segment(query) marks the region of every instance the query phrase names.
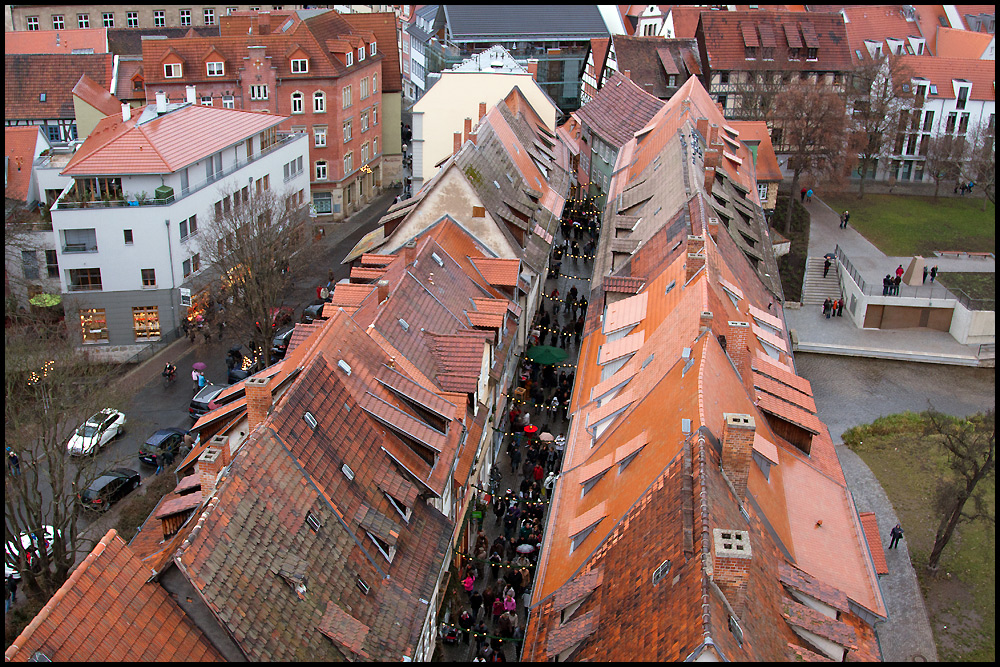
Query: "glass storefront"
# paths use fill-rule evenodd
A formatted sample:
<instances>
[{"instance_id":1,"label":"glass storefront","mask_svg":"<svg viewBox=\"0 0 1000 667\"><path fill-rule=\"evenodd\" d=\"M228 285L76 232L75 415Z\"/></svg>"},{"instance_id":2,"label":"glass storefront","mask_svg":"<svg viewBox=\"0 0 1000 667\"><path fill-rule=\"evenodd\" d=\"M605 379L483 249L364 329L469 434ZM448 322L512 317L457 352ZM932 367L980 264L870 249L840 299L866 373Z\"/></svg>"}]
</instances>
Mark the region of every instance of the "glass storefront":
<instances>
[{"instance_id":1,"label":"glass storefront","mask_svg":"<svg viewBox=\"0 0 1000 667\"><path fill-rule=\"evenodd\" d=\"M142 342L159 340L161 336L160 324L158 312L158 307L154 306L132 307L134 335L137 342Z\"/></svg>"},{"instance_id":2,"label":"glass storefront","mask_svg":"<svg viewBox=\"0 0 1000 667\"><path fill-rule=\"evenodd\" d=\"M83 344L99 344L108 342L108 333L105 309L94 309L81 309L79 312L82 331Z\"/></svg>"}]
</instances>

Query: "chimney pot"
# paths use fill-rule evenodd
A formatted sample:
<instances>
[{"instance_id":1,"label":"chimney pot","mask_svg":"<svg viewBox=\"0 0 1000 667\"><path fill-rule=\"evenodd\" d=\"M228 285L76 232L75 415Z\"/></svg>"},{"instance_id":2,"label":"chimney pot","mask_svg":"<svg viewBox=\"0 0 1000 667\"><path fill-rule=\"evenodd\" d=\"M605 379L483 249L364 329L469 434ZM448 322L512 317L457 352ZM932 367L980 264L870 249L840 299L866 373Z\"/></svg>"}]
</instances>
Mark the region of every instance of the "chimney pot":
<instances>
[{"instance_id":1,"label":"chimney pot","mask_svg":"<svg viewBox=\"0 0 1000 667\"><path fill-rule=\"evenodd\" d=\"M748 338L750 330L749 322L735 321L728 321L729 331L727 352L745 385L750 389L750 371Z\"/></svg>"},{"instance_id":2,"label":"chimney pot","mask_svg":"<svg viewBox=\"0 0 1000 667\"><path fill-rule=\"evenodd\" d=\"M156 92L155 96L156 104L156 112L159 114L165 113L166 111L167 100L166 93L162 90Z\"/></svg>"},{"instance_id":3,"label":"chimney pot","mask_svg":"<svg viewBox=\"0 0 1000 667\"><path fill-rule=\"evenodd\" d=\"M472 119L467 117L464 121L463 134L463 143L469 140L470 135L472 131Z\"/></svg>"},{"instance_id":4,"label":"chimney pot","mask_svg":"<svg viewBox=\"0 0 1000 667\"><path fill-rule=\"evenodd\" d=\"M197 473L201 481L201 491L203 497L208 497L214 489L219 475L223 468L223 452L219 448L210 446L205 449L198 458L197 465Z\"/></svg>"},{"instance_id":5,"label":"chimney pot","mask_svg":"<svg viewBox=\"0 0 1000 667\"><path fill-rule=\"evenodd\" d=\"M453 154L457 154L461 148L462 144L462 133L458 132L454 132L454 139Z\"/></svg>"},{"instance_id":6,"label":"chimney pot","mask_svg":"<svg viewBox=\"0 0 1000 667\"><path fill-rule=\"evenodd\" d=\"M700 316L700 331L704 332L710 330L711 328L713 317L713 313L710 311L703 311Z\"/></svg>"},{"instance_id":7,"label":"chimney pot","mask_svg":"<svg viewBox=\"0 0 1000 667\"><path fill-rule=\"evenodd\" d=\"M752 552L748 531L719 529L713 530L713 564L712 579L725 595L734 611L740 615L745 608L749 575L749 569L752 558Z\"/></svg>"},{"instance_id":8,"label":"chimney pot","mask_svg":"<svg viewBox=\"0 0 1000 667\"><path fill-rule=\"evenodd\" d=\"M487 111L487 104L484 102L479 102L479 118L480 122L485 116Z\"/></svg>"},{"instance_id":9,"label":"chimney pot","mask_svg":"<svg viewBox=\"0 0 1000 667\"><path fill-rule=\"evenodd\" d=\"M196 104L196 87L192 85L188 85L186 88L186 100L188 103L193 105Z\"/></svg>"},{"instance_id":10,"label":"chimney pot","mask_svg":"<svg viewBox=\"0 0 1000 667\"><path fill-rule=\"evenodd\" d=\"M272 404L271 390L269 384L272 378L251 377L245 381L245 388L247 408L247 413L249 430L253 431L266 419Z\"/></svg>"},{"instance_id":11,"label":"chimney pot","mask_svg":"<svg viewBox=\"0 0 1000 667\"><path fill-rule=\"evenodd\" d=\"M222 453L222 467L227 466L231 461L231 454L229 442L229 438L224 435L215 435L209 442L209 447L213 447L219 449Z\"/></svg>"},{"instance_id":12,"label":"chimney pot","mask_svg":"<svg viewBox=\"0 0 1000 667\"><path fill-rule=\"evenodd\" d=\"M724 471L736 490L739 501L743 502L746 496L751 458L755 433L755 421L753 416L744 414L725 413L722 439L722 467Z\"/></svg>"},{"instance_id":13,"label":"chimney pot","mask_svg":"<svg viewBox=\"0 0 1000 667\"><path fill-rule=\"evenodd\" d=\"M130 105L126 103L122 103L121 106L122 118L123 122L127 122L130 118L131 114L131 109Z\"/></svg>"}]
</instances>

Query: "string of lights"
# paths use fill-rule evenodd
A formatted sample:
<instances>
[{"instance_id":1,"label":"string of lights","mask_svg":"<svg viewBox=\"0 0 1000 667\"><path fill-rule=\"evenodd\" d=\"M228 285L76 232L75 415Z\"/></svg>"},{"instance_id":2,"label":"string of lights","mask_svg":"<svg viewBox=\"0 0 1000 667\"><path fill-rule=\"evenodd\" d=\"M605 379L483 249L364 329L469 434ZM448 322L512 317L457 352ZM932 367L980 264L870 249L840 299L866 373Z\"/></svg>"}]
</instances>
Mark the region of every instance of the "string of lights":
<instances>
[{"instance_id":1,"label":"string of lights","mask_svg":"<svg viewBox=\"0 0 1000 667\"><path fill-rule=\"evenodd\" d=\"M523 639L504 637L496 635L491 635L487 633L478 633L472 630L469 630L470 635L474 637L484 637L490 639L498 639L501 643L506 642L520 643L524 641ZM450 628L459 631L464 631L459 626L449 623L442 623L439 625L443 628Z\"/></svg>"}]
</instances>

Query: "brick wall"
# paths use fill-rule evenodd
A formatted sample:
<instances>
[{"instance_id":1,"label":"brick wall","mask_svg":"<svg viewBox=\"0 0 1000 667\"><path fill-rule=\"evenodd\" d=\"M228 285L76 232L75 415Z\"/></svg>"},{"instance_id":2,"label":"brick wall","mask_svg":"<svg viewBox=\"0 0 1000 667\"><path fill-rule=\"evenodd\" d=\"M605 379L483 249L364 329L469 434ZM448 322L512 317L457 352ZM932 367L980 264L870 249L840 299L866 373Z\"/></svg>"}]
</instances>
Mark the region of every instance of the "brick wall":
<instances>
[{"instance_id":1,"label":"brick wall","mask_svg":"<svg viewBox=\"0 0 1000 667\"><path fill-rule=\"evenodd\" d=\"M250 431L254 430L265 420L272 405L271 389L269 385L271 378L259 378L255 377L246 380L245 387L247 406L248 426Z\"/></svg>"},{"instance_id":2,"label":"brick wall","mask_svg":"<svg viewBox=\"0 0 1000 667\"><path fill-rule=\"evenodd\" d=\"M742 502L746 495L749 472L755 432L755 420L751 415L727 413L723 416L725 420L722 437L722 466L727 476L735 487L739 500Z\"/></svg>"}]
</instances>

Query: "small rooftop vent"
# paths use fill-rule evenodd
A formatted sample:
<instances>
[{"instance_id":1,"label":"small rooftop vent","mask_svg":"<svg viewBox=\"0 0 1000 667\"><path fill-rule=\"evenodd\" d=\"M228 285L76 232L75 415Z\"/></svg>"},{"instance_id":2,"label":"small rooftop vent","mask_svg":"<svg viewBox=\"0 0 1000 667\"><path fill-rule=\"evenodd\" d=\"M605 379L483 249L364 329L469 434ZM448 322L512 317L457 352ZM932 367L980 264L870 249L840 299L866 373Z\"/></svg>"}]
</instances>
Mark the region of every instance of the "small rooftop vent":
<instances>
[{"instance_id":1,"label":"small rooftop vent","mask_svg":"<svg viewBox=\"0 0 1000 667\"><path fill-rule=\"evenodd\" d=\"M399 317L398 321L401 327L404 331L408 331L409 329L409 325L404 319L400 318Z\"/></svg>"},{"instance_id":2,"label":"small rooftop vent","mask_svg":"<svg viewBox=\"0 0 1000 667\"><path fill-rule=\"evenodd\" d=\"M436 253L432 253L431 257L438 265L443 267L444 262L442 258Z\"/></svg>"},{"instance_id":3,"label":"small rooftop vent","mask_svg":"<svg viewBox=\"0 0 1000 667\"><path fill-rule=\"evenodd\" d=\"M657 585L666 577L670 570L672 564L670 560L668 559L655 569L652 575L652 582L653 586Z\"/></svg>"},{"instance_id":4,"label":"small rooftop vent","mask_svg":"<svg viewBox=\"0 0 1000 667\"><path fill-rule=\"evenodd\" d=\"M312 412L306 411L303 416L305 422L315 431L318 427L318 423L315 417L310 413Z\"/></svg>"},{"instance_id":5,"label":"small rooftop vent","mask_svg":"<svg viewBox=\"0 0 1000 667\"><path fill-rule=\"evenodd\" d=\"M351 373L351 368L349 364L342 359L338 361L338 367L349 376Z\"/></svg>"},{"instance_id":6,"label":"small rooftop vent","mask_svg":"<svg viewBox=\"0 0 1000 667\"><path fill-rule=\"evenodd\" d=\"M341 469L343 473L349 480L353 480L355 476L354 472L346 463L343 464Z\"/></svg>"}]
</instances>

